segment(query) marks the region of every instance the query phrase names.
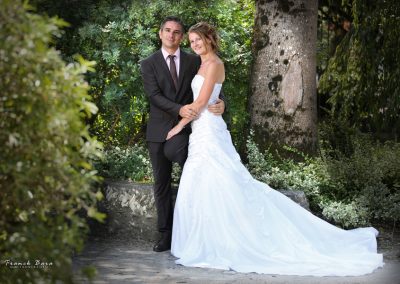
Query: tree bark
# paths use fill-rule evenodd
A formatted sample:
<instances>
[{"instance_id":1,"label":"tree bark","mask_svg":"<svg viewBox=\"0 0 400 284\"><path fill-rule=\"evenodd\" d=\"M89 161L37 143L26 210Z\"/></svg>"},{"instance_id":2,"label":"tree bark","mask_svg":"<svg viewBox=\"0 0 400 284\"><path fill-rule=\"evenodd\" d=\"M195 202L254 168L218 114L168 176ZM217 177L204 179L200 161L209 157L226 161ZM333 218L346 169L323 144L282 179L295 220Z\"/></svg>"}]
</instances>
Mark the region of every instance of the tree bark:
<instances>
[{"instance_id":1,"label":"tree bark","mask_svg":"<svg viewBox=\"0 0 400 284\"><path fill-rule=\"evenodd\" d=\"M249 109L251 117L251 126L255 131L255 140L262 149L269 147L281 149L283 145L288 145L311 154L315 153L317 144L317 114L316 91L316 56L318 0L295 0L291 1L277 0L257 0L253 45L254 59L251 80L251 96L249 102Z\"/></svg>"}]
</instances>

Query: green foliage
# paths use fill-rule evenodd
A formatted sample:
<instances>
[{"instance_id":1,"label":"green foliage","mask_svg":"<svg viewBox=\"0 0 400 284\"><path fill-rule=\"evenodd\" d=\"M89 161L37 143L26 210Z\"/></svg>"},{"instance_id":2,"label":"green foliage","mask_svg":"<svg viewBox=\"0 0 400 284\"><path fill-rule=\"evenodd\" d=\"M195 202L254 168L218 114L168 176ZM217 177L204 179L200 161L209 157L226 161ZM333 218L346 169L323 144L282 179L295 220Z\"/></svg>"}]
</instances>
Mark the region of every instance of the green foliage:
<instances>
[{"instance_id":1,"label":"green foliage","mask_svg":"<svg viewBox=\"0 0 400 284\"><path fill-rule=\"evenodd\" d=\"M362 189L362 194L357 197L356 201L359 207L368 209L369 218L374 219L382 219L393 220L396 222L398 222L400 218L400 187L398 183L392 187L382 183L380 184L372 185L368 185Z\"/></svg>"},{"instance_id":2,"label":"green foliage","mask_svg":"<svg viewBox=\"0 0 400 284\"><path fill-rule=\"evenodd\" d=\"M271 152L270 151L266 151L263 153L260 151L258 146L254 140L254 132L255 131L251 130L248 137L246 142L248 163L247 166L248 170L252 173L253 177L261 179L265 172L270 172L277 164Z\"/></svg>"},{"instance_id":3,"label":"green foliage","mask_svg":"<svg viewBox=\"0 0 400 284\"><path fill-rule=\"evenodd\" d=\"M400 202L400 144L390 141L383 143L374 140L370 134L363 134L353 130L344 135L346 143L343 148L333 147L328 143L324 142L324 149L323 153L332 180L334 184L339 184L342 186L331 189L331 193L335 200L347 202L354 206L358 206L357 210L361 211L365 209L368 214L363 214L363 216L369 219L387 219L400 220L399 210ZM321 140L331 135L326 135L324 131L331 132L328 126L321 131ZM343 125L343 129L347 128Z\"/></svg>"},{"instance_id":4,"label":"green foliage","mask_svg":"<svg viewBox=\"0 0 400 284\"><path fill-rule=\"evenodd\" d=\"M350 132L345 136L346 144L343 148L345 152L341 151L339 147L334 147L328 142L324 141L325 137L330 135L325 133L331 130L328 128L323 128L320 136L324 146L323 153L324 158L328 163L335 183L341 182L345 187L354 191L359 191L369 186L377 186L384 184L391 188L395 188L400 180L400 144L390 141L383 143L374 140L370 134L365 134L356 131ZM345 195L340 194L336 197L345 198Z\"/></svg>"},{"instance_id":5,"label":"green foliage","mask_svg":"<svg viewBox=\"0 0 400 284\"><path fill-rule=\"evenodd\" d=\"M182 0L171 5L170 1L124 1L114 2L104 1L97 5L89 12L91 18L83 24L75 38L75 48L86 57L97 62L96 73L91 74L88 79L91 86L91 93L96 103L99 107L99 112L94 122L92 131L103 141L108 145L131 145L143 139L143 130L146 122L148 110L148 104L143 88L140 73L140 60L145 58L160 47L158 33L161 20L168 15L178 15L188 27L201 20L209 21L217 26L221 39L221 55L225 63L227 74L224 90L227 100L228 109L226 117L233 130L233 136L238 143L244 142L242 133L247 119L246 109L249 71L251 58L250 48L254 9L254 1L246 0L234 1L230 0L220 1L206 1ZM188 42L184 43L183 48L189 49Z\"/></svg>"},{"instance_id":6,"label":"green foliage","mask_svg":"<svg viewBox=\"0 0 400 284\"><path fill-rule=\"evenodd\" d=\"M353 227L366 226L370 225L369 221L370 217L370 213L366 207L360 206L354 200L350 203L346 203L339 201L332 201L330 202L326 202L321 204L323 208L322 214L329 220L346 228Z\"/></svg>"},{"instance_id":7,"label":"green foliage","mask_svg":"<svg viewBox=\"0 0 400 284\"><path fill-rule=\"evenodd\" d=\"M334 56L330 59L328 67L320 81L319 88L320 92L328 93L330 97L328 101L331 107L330 112L333 117L342 121L349 121L350 125L368 131L389 133L391 137L397 137L400 127L400 88L398 83L400 79L400 71L398 67L400 63L400 31L397 27L400 19L400 7L396 0L391 0L379 2L352 0L352 15L353 21L351 30L341 42L337 48Z\"/></svg>"},{"instance_id":8,"label":"green foliage","mask_svg":"<svg viewBox=\"0 0 400 284\"><path fill-rule=\"evenodd\" d=\"M311 158L289 147L285 147L286 151L294 152L294 154L302 156L303 161L299 162L289 158L283 158L277 153L273 153L268 150L263 153L260 152L253 139L252 131L246 143L249 160L247 167L253 176L257 179L268 184L273 188L278 189L303 190L309 199L311 208L315 211L319 211L319 205L322 200L321 191L326 191L335 186L331 181L328 174L326 165L319 158Z\"/></svg>"},{"instance_id":9,"label":"green foliage","mask_svg":"<svg viewBox=\"0 0 400 284\"><path fill-rule=\"evenodd\" d=\"M103 159L97 163L96 167L99 171L99 174L104 177L113 179L118 178L123 179L127 179L139 182L148 182L152 181L152 170L147 149L143 146L139 145L133 145L135 146L124 148L117 147L112 147L104 152Z\"/></svg>"},{"instance_id":10,"label":"green foliage","mask_svg":"<svg viewBox=\"0 0 400 284\"><path fill-rule=\"evenodd\" d=\"M345 20L351 22L351 3L348 1L322 0L318 0L318 30L317 53L317 73L320 75L325 71L329 60L334 54L337 46L341 41L347 32L344 27Z\"/></svg>"},{"instance_id":11,"label":"green foliage","mask_svg":"<svg viewBox=\"0 0 400 284\"><path fill-rule=\"evenodd\" d=\"M303 190L309 199L311 208L314 212L322 214L325 218L345 227L351 227L367 225L374 220L400 220L400 144L392 142L381 143L373 141L370 136L356 133L347 139L349 145L345 148L349 150L346 154L334 149L327 143L323 143L322 154L320 158L311 158L303 155L303 161L297 162L291 159L281 158L277 155L269 152L260 153L251 135L248 139L247 146L249 159L248 168L255 178L267 183L275 189ZM325 138L323 130L321 136Z\"/></svg>"},{"instance_id":12,"label":"green foliage","mask_svg":"<svg viewBox=\"0 0 400 284\"><path fill-rule=\"evenodd\" d=\"M0 275L0 283L43 283L61 281L72 282L71 256L73 252L81 249L87 228L83 213L100 220L104 217L95 210L95 204L102 194L91 191L91 184L96 181L96 172L88 161L99 156L99 144L90 137L83 120L97 111L96 106L90 102L90 97L87 93L88 86L83 77L83 73L92 69L92 63L79 59L79 63L64 64L56 50L48 47L54 36L60 36L59 27L66 24L59 19L42 17L29 12L20 1L2 0L0 8L0 90L0 143L2 147L0 154L0 251L1 258ZM7 259L13 262L30 262L32 266L37 259L48 264L47 268L12 268L4 263Z\"/></svg>"},{"instance_id":13,"label":"green foliage","mask_svg":"<svg viewBox=\"0 0 400 284\"><path fill-rule=\"evenodd\" d=\"M102 159L98 159L95 166L101 176L106 178L115 179L125 179L137 182L142 182L149 183L154 182L152 173L152 169L148 150L145 146L136 144L137 145L130 146L123 148L118 146L109 148L103 152ZM173 163L172 176L172 182L174 186L178 186L182 169L177 163Z\"/></svg>"}]
</instances>

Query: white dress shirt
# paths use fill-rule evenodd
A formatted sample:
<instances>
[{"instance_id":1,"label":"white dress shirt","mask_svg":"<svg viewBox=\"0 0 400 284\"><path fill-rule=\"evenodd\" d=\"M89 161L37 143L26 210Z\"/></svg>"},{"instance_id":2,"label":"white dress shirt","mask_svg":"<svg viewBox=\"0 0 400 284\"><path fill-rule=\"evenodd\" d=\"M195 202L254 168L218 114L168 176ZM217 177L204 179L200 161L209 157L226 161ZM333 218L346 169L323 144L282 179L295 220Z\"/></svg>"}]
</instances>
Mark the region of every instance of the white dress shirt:
<instances>
[{"instance_id":1,"label":"white dress shirt","mask_svg":"<svg viewBox=\"0 0 400 284\"><path fill-rule=\"evenodd\" d=\"M175 55L175 59L174 57L176 67L177 75L178 79L179 78L180 60L180 48L178 48L174 54L171 55ZM167 63L167 64L170 69L170 58L168 58L168 55L170 55L165 49L161 48L162 53L164 58Z\"/></svg>"}]
</instances>

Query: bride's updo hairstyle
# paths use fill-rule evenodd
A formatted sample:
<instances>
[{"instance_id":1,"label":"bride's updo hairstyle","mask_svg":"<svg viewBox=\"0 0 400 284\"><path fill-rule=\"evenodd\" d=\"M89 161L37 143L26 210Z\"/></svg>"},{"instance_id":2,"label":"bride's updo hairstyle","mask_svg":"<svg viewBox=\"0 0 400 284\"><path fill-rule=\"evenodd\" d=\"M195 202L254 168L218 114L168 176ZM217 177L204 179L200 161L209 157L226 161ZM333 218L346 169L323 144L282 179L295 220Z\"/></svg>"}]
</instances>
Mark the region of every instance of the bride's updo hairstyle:
<instances>
[{"instance_id":1,"label":"bride's updo hairstyle","mask_svg":"<svg viewBox=\"0 0 400 284\"><path fill-rule=\"evenodd\" d=\"M219 42L218 36L216 32L216 29L211 25L205 22L200 22L190 27L188 33L194 33L198 34L205 44L206 43L207 43L206 39L210 40L210 45L212 49L214 52L218 51L219 47Z\"/></svg>"}]
</instances>

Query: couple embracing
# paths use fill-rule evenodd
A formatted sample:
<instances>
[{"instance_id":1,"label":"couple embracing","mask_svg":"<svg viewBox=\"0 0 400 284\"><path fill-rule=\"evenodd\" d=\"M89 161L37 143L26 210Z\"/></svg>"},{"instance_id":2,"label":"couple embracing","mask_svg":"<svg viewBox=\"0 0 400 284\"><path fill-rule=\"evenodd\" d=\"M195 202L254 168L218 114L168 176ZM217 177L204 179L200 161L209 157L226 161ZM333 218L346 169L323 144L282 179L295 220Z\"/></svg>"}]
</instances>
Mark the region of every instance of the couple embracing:
<instances>
[{"instance_id":1,"label":"couple embracing","mask_svg":"<svg viewBox=\"0 0 400 284\"><path fill-rule=\"evenodd\" d=\"M217 54L218 38L214 27L204 22L197 23L189 29L188 34L190 45L195 54L189 54L178 48L184 36L184 25L177 17L168 17L162 22L159 33L162 45L161 49L142 61L141 69L145 91L150 101L150 113L146 134L155 183L154 194L158 218L158 229L162 236L153 248L155 252L169 251L178 258L176 262L185 266L204 267L249 272L290 275L345 276L366 274L383 265L382 255L377 253L376 236L378 232L373 227L350 230L340 229L315 216L279 192L253 178L241 162L232 142L230 134L221 115L225 110L224 98L221 92L225 75L224 64ZM173 161L183 167L174 210L171 195L171 178Z\"/></svg>"}]
</instances>

